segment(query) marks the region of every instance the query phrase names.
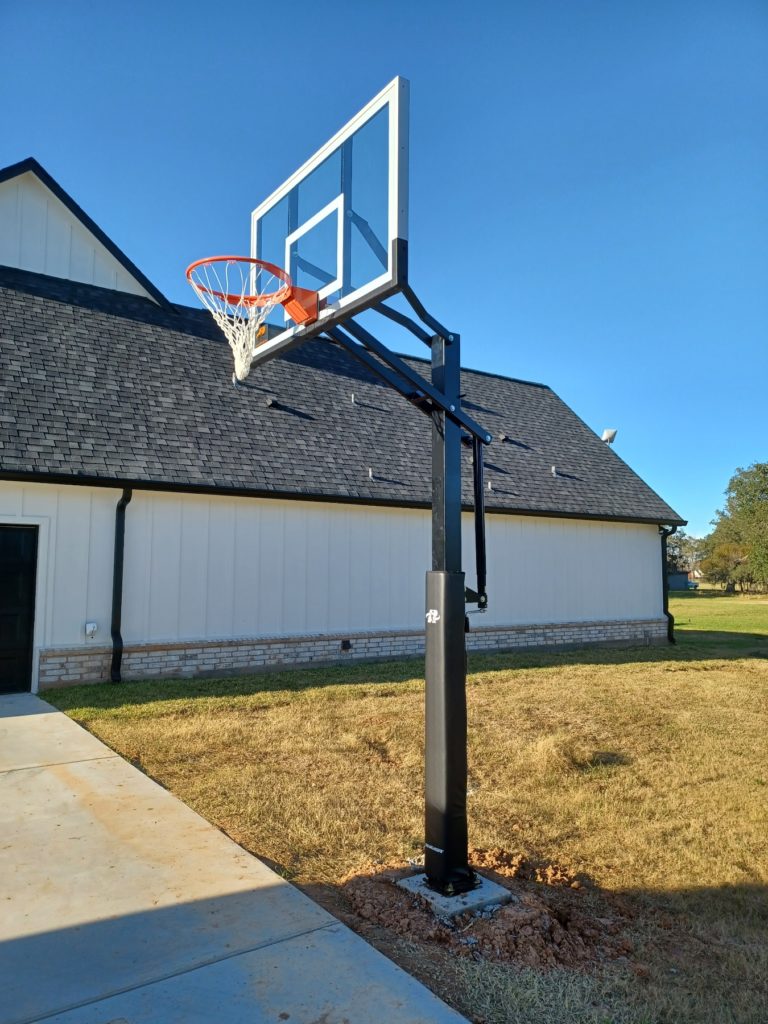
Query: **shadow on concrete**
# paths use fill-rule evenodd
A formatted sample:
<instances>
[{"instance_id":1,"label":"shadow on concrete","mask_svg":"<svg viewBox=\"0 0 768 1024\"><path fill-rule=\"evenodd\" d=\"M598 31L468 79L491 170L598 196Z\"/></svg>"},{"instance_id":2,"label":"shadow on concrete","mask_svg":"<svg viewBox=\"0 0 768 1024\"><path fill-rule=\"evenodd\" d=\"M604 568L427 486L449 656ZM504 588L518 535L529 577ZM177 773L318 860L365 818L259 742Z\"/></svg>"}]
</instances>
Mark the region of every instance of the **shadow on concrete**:
<instances>
[{"instance_id":1,"label":"shadow on concrete","mask_svg":"<svg viewBox=\"0 0 768 1024\"><path fill-rule=\"evenodd\" d=\"M106 900L103 919L50 928L0 942L0 1024L28 1024L55 1013L59 1024L92 1024L128 1020L133 1024L196 1024L253 1020L449 1020L450 1012L332 921L283 927L260 912L265 890L228 894L129 913L120 912L118 872L113 909ZM768 948L763 940L768 922L768 886L746 883L671 891L641 889L615 891L602 889L584 875L584 884L578 893L528 881L521 885L555 906L573 905L579 913L602 921L611 916L634 943L629 962L642 961L649 968L655 1001L687 1002L693 1022L709 998L725 1002L742 992L745 1005L759 1006L768 993ZM397 948L380 928L375 935L354 915L339 886L306 885L305 892L347 924L357 925L371 942L397 960ZM418 977L418 948L411 946L407 965ZM450 989L432 978L433 989ZM643 980L638 981L638 997L643 998ZM736 1014L731 1020L758 1020ZM600 972L612 965L594 963Z\"/></svg>"},{"instance_id":2,"label":"shadow on concrete","mask_svg":"<svg viewBox=\"0 0 768 1024\"><path fill-rule=\"evenodd\" d=\"M269 946L314 929L295 923L293 929L261 921L267 887L251 892L231 894L128 913L120 910L124 897L120 882L121 865L117 865L113 897L103 894L103 919L78 921L77 902L53 901L49 928L13 938L14 918L6 916L2 933L12 936L0 942L0 990L3 994L0 1024L30 1021L139 986L145 986L178 973L205 966L226 957ZM55 927L57 913L77 922L65 927ZM53 893L56 883L42 876L39 884ZM323 920L315 922L315 928L327 926ZM8 906L5 914L13 914L13 905Z\"/></svg>"},{"instance_id":3,"label":"shadow on concrete","mask_svg":"<svg viewBox=\"0 0 768 1024\"><path fill-rule=\"evenodd\" d=\"M126 913L121 911L118 870L113 903L105 893L104 918L12 937L0 942L0 1024L28 1024L55 1015L56 1024L102 1024L129 1021L133 1024L242 1024L246 1021L390 1020L399 1024L418 1019L452 1022L457 1018L428 992L315 906L304 922L278 919L263 888ZM312 908L294 889L290 898Z\"/></svg>"},{"instance_id":4,"label":"shadow on concrete","mask_svg":"<svg viewBox=\"0 0 768 1024\"><path fill-rule=\"evenodd\" d=\"M0 694L0 719L7 719L21 717L48 715L53 713L51 709L43 704L39 703L30 692L16 693Z\"/></svg>"}]
</instances>

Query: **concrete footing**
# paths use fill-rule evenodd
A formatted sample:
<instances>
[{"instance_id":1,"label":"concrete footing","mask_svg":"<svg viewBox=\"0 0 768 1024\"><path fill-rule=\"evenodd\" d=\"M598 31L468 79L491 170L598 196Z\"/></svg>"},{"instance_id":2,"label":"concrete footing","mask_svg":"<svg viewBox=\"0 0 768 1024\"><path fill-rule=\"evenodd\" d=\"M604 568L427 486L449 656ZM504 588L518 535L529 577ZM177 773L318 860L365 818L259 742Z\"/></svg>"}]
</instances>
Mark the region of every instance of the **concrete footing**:
<instances>
[{"instance_id":1,"label":"concrete footing","mask_svg":"<svg viewBox=\"0 0 768 1024\"><path fill-rule=\"evenodd\" d=\"M464 913L478 911L509 902L513 895L505 888L497 883L478 875L480 885L469 892L449 897L436 892L427 886L425 874L417 874L399 880L397 884L408 892L421 897L429 904L438 918L451 918Z\"/></svg>"}]
</instances>

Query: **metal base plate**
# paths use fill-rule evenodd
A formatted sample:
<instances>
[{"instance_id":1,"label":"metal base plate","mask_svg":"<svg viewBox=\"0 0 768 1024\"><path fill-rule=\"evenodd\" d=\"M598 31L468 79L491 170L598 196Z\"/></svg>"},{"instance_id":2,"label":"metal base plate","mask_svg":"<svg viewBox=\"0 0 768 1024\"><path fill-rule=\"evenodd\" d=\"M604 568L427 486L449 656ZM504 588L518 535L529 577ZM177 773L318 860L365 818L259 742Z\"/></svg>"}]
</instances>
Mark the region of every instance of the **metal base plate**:
<instances>
[{"instance_id":1,"label":"metal base plate","mask_svg":"<svg viewBox=\"0 0 768 1024\"><path fill-rule=\"evenodd\" d=\"M436 892L427 886L425 874L417 874L398 880L397 885L413 894L418 895L428 902L438 918L450 918L464 913L477 911L494 906L499 906L512 900L512 894L504 887L479 875L480 885L469 892L449 897Z\"/></svg>"}]
</instances>

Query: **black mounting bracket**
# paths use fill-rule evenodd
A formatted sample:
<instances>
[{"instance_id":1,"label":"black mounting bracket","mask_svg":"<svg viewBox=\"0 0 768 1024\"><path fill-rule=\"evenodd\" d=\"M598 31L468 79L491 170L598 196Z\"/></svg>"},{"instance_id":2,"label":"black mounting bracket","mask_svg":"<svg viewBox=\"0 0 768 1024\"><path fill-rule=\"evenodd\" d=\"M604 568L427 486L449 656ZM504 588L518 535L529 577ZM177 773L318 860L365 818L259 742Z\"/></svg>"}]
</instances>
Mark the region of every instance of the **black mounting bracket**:
<instances>
[{"instance_id":1,"label":"black mounting bracket","mask_svg":"<svg viewBox=\"0 0 768 1024\"><path fill-rule=\"evenodd\" d=\"M397 363L407 368L408 378L403 374L398 376L389 360L385 364L371 354L372 345L360 344L338 327L330 328L325 336L342 347L427 416L431 417L439 410L468 430L471 422L476 429L469 437L473 453L473 477L475 552L477 580L477 590L465 587L465 599L467 603L477 604L479 610L484 612L488 608L484 492L483 445L489 443L490 436L459 409L458 415L455 408L439 392L435 395L431 386L397 356L390 352L376 339L358 325L348 321L344 329L376 343L376 352L384 359L382 352L389 353Z\"/></svg>"},{"instance_id":2,"label":"black mounting bracket","mask_svg":"<svg viewBox=\"0 0 768 1024\"><path fill-rule=\"evenodd\" d=\"M427 416L431 417L439 411L468 432L463 438L471 444L473 463L473 499L477 589L465 588L465 601L478 605L478 610L485 611L488 605L485 518L483 446L492 442L492 435L463 411L459 400L452 401L425 379L399 356L392 352L369 331L351 319L341 327L337 326L326 330L326 337L342 347ZM444 334L431 335L410 317L382 303L375 307L375 311L406 328L420 340L431 347L437 337L447 340ZM428 314L409 287L406 296L411 305L430 326L444 328ZM449 334L452 344L459 342L458 335Z\"/></svg>"}]
</instances>

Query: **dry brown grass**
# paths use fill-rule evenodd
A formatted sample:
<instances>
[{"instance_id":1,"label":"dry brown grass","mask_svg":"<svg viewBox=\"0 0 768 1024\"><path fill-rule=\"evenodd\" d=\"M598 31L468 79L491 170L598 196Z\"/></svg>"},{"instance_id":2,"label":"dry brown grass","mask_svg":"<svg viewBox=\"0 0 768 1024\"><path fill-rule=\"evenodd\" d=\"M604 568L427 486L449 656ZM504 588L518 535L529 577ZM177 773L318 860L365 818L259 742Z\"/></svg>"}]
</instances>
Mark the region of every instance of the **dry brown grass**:
<instances>
[{"instance_id":1,"label":"dry brown grass","mask_svg":"<svg viewBox=\"0 0 768 1024\"><path fill-rule=\"evenodd\" d=\"M584 898L617 893L631 906L637 958L649 965L650 977L638 977L626 966L590 975L561 970L545 974L462 960L448 973L437 956L425 957L398 939L379 936L386 949L476 1019L490 1022L627 1022L682 1022L762 1024L768 1019L768 656L768 604L763 603L764 617L751 618L748 638L691 634L676 649L486 658L472 663L469 687L471 843L479 847L499 847L567 865L591 881ZM422 683L417 662L385 666L357 666L217 682L132 684L47 694L113 747L290 879L314 891L373 861L390 862L417 854L422 840Z\"/></svg>"}]
</instances>

